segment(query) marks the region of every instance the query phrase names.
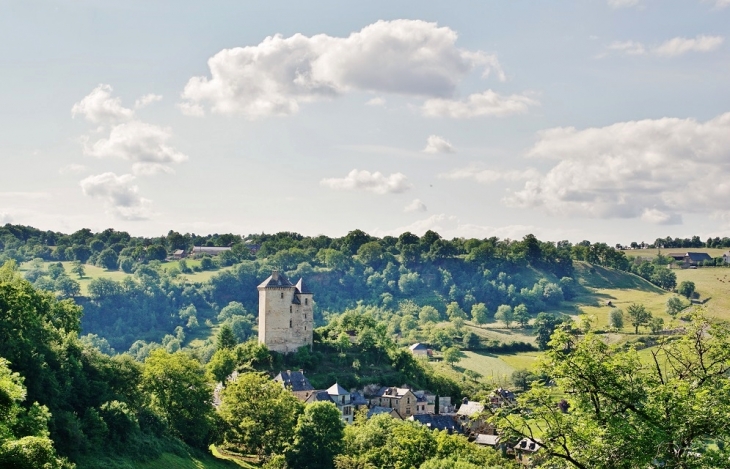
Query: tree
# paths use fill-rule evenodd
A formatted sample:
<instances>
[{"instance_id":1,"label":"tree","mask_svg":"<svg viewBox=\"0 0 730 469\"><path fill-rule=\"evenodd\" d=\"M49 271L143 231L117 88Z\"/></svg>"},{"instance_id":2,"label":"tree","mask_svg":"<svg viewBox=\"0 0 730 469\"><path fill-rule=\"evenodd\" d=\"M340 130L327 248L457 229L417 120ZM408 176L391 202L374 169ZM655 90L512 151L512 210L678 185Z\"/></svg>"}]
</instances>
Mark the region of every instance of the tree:
<instances>
[{"instance_id":1,"label":"tree","mask_svg":"<svg viewBox=\"0 0 730 469\"><path fill-rule=\"evenodd\" d=\"M676 296L672 296L667 300L666 307L666 312L674 319L686 306L684 302L680 298Z\"/></svg>"},{"instance_id":2,"label":"tree","mask_svg":"<svg viewBox=\"0 0 730 469\"><path fill-rule=\"evenodd\" d=\"M729 325L697 315L683 336L662 341L650 352L649 361L644 361L635 350L607 344L598 336L590 334L579 340L565 331L556 331L553 350L548 351L541 371L553 378L557 387L536 386L519 397L516 405L498 409L494 422L502 431L503 438L535 438L533 433L538 427L547 467L640 469L650 467L679 468L702 468L727 467L730 449L722 443L730 437L730 388L726 376L730 369L730 330ZM565 397L567 411L556 411L556 392ZM708 447L710 441L722 442L716 447Z\"/></svg>"},{"instance_id":3,"label":"tree","mask_svg":"<svg viewBox=\"0 0 730 469\"><path fill-rule=\"evenodd\" d=\"M335 342L335 345L340 352L340 353L344 353L351 345L350 341L350 337L347 333L343 331L338 336Z\"/></svg>"},{"instance_id":4,"label":"tree","mask_svg":"<svg viewBox=\"0 0 730 469\"><path fill-rule=\"evenodd\" d=\"M220 329L216 337L216 350L228 349L232 349L236 347L237 341L232 329L228 324L224 324Z\"/></svg>"},{"instance_id":5,"label":"tree","mask_svg":"<svg viewBox=\"0 0 730 469\"><path fill-rule=\"evenodd\" d=\"M489 319L487 307L484 303L477 303L472 306L471 313L472 320L479 325L487 323Z\"/></svg>"},{"instance_id":6,"label":"tree","mask_svg":"<svg viewBox=\"0 0 730 469\"><path fill-rule=\"evenodd\" d=\"M530 319L530 315L528 309L524 304L520 304L514 308L513 316L515 321L522 327L526 327Z\"/></svg>"},{"instance_id":7,"label":"tree","mask_svg":"<svg viewBox=\"0 0 730 469\"><path fill-rule=\"evenodd\" d=\"M151 352L145 363L141 386L147 394L150 406L167 421L174 432L184 441L194 447L205 448L211 442L213 423L212 390L206 381L204 369L198 361L183 352L169 353L162 349L158 349Z\"/></svg>"},{"instance_id":8,"label":"tree","mask_svg":"<svg viewBox=\"0 0 730 469\"><path fill-rule=\"evenodd\" d=\"M537 376L533 372L523 369L518 369L513 372L511 376L511 381L515 386L523 391L527 391L529 389L531 382L537 381Z\"/></svg>"},{"instance_id":9,"label":"tree","mask_svg":"<svg viewBox=\"0 0 730 469\"><path fill-rule=\"evenodd\" d=\"M440 317L438 310L432 306L427 305L422 307L419 313L419 323L422 325L426 324L430 322L435 323L439 321Z\"/></svg>"},{"instance_id":10,"label":"tree","mask_svg":"<svg viewBox=\"0 0 730 469\"><path fill-rule=\"evenodd\" d=\"M613 328L619 331L623 329L624 325L623 312L617 308L613 308L609 315L609 325Z\"/></svg>"},{"instance_id":11,"label":"tree","mask_svg":"<svg viewBox=\"0 0 730 469\"><path fill-rule=\"evenodd\" d=\"M661 318L651 317L648 323L649 328L651 329L652 333L656 334L663 330L664 322L663 318Z\"/></svg>"},{"instance_id":12,"label":"tree","mask_svg":"<svg viewBox=\"0 0 730 469\"><path fill-rule=\"evenodd\" d=\"M55 289L61 297L66 298L72 298L77 296L81 293L80 286L79 282L76 281L64 274L58 277L55 282Z\"/></svg>"},{"instance_id":13,"label":"tree","mask_svg":"<svg viewBox=\"0 0 730 469\"><path fill-rule=\"evenodd\" d=\"M468 331L463 334L462 341L464 345L467 349L472 350L479 348L480 344L480 339L478 335L470 331Z\"/></svg>"},{"instance_id":14,"label":"tree","mask_svg":"<svg viewBox=\"0 0 730 469\"><path fill-rule=\"evenodd\" d=\"M303 413L299 415L294 433L294 439L288 457L290 467L306 469L334 469L334 458L343 451L344 424L338 409L332 402L316 402L306 406Z\"/></svg>"},{"instance_id":15,"label":"tree","mask_svg":"<svg viewBox=\"0 0 730 469\"><path fill-rule=\"evenodd\" d=\"M85 276L85 269L83 265L80 261L76 260L78 261L74 261L72 265L71 272L75 274L81 279Z\"/></svg>"},{"instance_id":16,"label":"tree","mask_svg":"<svg viewBox=\"0 0 730 469\"><path fill-rule=\"evenodd\" d=\"M457 302L453 301L455 302L448 303L446 312L449 319L453 321L456 318L465 319L467 318L466 314L462 309Z\"/></svg>"},{"instance_id":17,"label":"tree","mask_svg":"<svg viewBox=\"0 0 730 469\"><path fill-rule=\"evenodd\" d=\"M119 257L118 263L121 270L126 273L132 273L134 268L134 260L130 257Z\"/></svg>"},{"instance_id":18,"label":"tree","mask_svg":"<svg viewBox=\"0 0 730 469\"><path fill-rule=\"evenodd\" d=\"M449 347L442 351L444 360L449 364L452 368L454 364L461 360L463 354L458 348L454 347Z\"/></svg>"},{"instance_id":19,"label":"tree","mask_svg":"<svg viewBox=\"0 0 730 469\"><path fill-rule=\"evenodd\" d=\"M495 319L503 322L508 329L514 320L514 313L512 309L509 305L500 305L497 310L495 314Z\"/></svg>"},{"instance_id":20,"label":"tree","mask_svg":"<svg viewBox=\"0 0 730 469\"><path fill-rule=\"evenodd\" d=\"M147 247L146 252L146 258L149 260L155 260L164 261L167 256L167 251L164 246L158 244Z\"/></svg>"},{"instance_id":21,"label":"tree","mask_svg":"<svg viewBox=\"0 0 730 469\"><path fill-rule=\"evenodd\" d=\"M536 340L540 350L546 350L549 348L549 344L551 337L558 325L563 323L564 319L548 313L539 313L536 318L533 325L536 332Z\"/></svg>"},{"instance_id":22,"label":"tree","mask_svg":"<svg viewBox=\"0 0 730 469\"><path fill-rule=\"evenodd\" d=\"M206 367L211 376L214 378L215 382L221 382L225 384L226 378L232 374L236 366L236 357L233 350L227 348L223 348L216 351L211 358Z\"/></svg>"},{"instance_id":23,"label":"tree","mask_svg":"<svg viewBox=\"0 0 730 469\"><path fill-rule=\"evenodd\" d=\"M690 281L682 281L679 286L678 291L679 294L686 297L686 298L691 299L694 294L696 288L694 282Z\"/></svg>"},{"instance_id":24,"label":"tree","mask_svg":"<svg viewBox=\"0 0 730 469\"><path fill-rule=\"evenodd\" d=\"M100 252L97 258L97 265L104 268L108 270L117 270L118 264L118 255L113 249L107 248Z\"/></svg>"},{"instance_id":25,"label":"tree","mask_svg":"<svg viewBox=\"0 0 730 469\"><path fill-rule=\"evenodd\" d=\"M293 438L299 415L302 411L303 404L290 392L264 374L254 373L243 373L223 390L219 413L226 425L223 436L225 445L248 454L255 454L265 458L275 454L282 454Z\"/></svg>"},{"instance_id":26,"label":"tree","mask_svg":"<svg viewBox=\"0 0 730 469\"><path fill-rule=\"evenodd\" d=\"M651 313L647 310L645 306L641 304L633 303L627 309L627 313L630 319L631 324L635 327L635 333L638 334L638 328L641 326L648 325L650 320L652 317Z\"/></svg>"}]
</instances>

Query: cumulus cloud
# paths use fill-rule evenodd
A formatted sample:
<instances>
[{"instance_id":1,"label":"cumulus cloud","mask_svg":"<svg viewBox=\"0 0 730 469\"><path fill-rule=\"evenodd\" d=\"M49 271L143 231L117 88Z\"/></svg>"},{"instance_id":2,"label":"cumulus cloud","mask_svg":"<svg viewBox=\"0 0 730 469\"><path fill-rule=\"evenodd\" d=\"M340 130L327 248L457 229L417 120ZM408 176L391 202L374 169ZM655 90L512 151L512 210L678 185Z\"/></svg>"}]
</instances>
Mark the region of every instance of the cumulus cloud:
<instances>
[{"instance_id":1,"label":"cumulus cloud","mask_svg":"<svg viewBox=\"0 0 730 469\"><path fill-rule=\"evenodd\" d=\"M135 101L135 108L137 109L142 108L154 102L160 101L164 98L160 95L152 94L151 93L142 96Z\"/></svg>"},{"instance_id":2,"label":"cumulus cloud","mask_svg":"<svg viewBox=\"0 0 730 469\"><path fill-rule=\"evenodd\" d=\"M722 9L726 7L730 6L730 0L703 0L703 1L712 3L715 5L715 9Z\"/></svg>"},{"instance_id":3,"label":"cumulus cloud","mask_svg":"<svg viewBox=\"0 0 730 469\"><path fill-rule=\"evenodd\" d=\"M539 174L536 170L531 168L524 170L512 170L502 171L490 169L486 169L481 165L473 164L463 168L458 168L448 172L439 175L439 178L456 180L463 179L470 179L482 183L490 183L500 181L518 181L532 178Z\"/></svg>"},{"instance_id":4,"label":"cumulus cloud","mask_svg":"<svg viewBox=\"0 0 730 469\"><path fill-rule=\"evenodd\" d=\"M608 0L608 5L612 8L616 9L623 8L638 6L640 4L640 0Z\"/></svg>"},{"instance_id":5,"label":"cumulus cloud","mask_svg":"<svg viewBox=\"0 0 730 469\"><path fill-rule=\"evenodd\" d=\"M724 38L720 36L716 36L698 35L696 38L690 38L676 37L665 42L653 50L656 54L661 56L672 57L684 54L688 52L709 52L718 48L724 42Z\"/></svg>"},{"instance_id":6,"label":"cumulus cloud","mask_svg":"<svg viewBox=\"0 0 730 469\"><path fill-rule=\"evenodd\" d=\"M85 97L80 101L74 104L72 108L72 116L81 115L90 122L97 123L105 123L121 121L131 119L134 114L133 110L123 107L121 103L121 98L111 96L113 89L109 84L101 84L92 90L90 94Z\"/></svg>"},{"instance_id":7,"label":"cumulus cloud","mask_svg":"<svg viewBox=\"0 0 730 469\"><path fill-rule=\"evenodd\" d=\"M426 153L454 153L455 151L453 146L448 141L441 137L436 135L432 135L427 138L427 144L423 151Z\"/></svg>"},{"instance_id":8,"label":"cumulus cloud","mask_svg":"<svg viewBox=\"0 0 730 469\"><path fill-rule=\"evenodd\" d=\"M320 181L321 185L338 190L362 190L372 192L381 195L392 193L402 193L412 188L405 175L399 172L386 176L379 172L371 172L364 170L353 169L345 178L327 178Z\"/></svg>"},{"instance_id":9,"label":"cumulus cloud","mask_svg":"<svg viewBox=\"0 0 730 469\"><path fill-rule=\"evenodd\" d=\"M423 115L430 117L469 118L484 116L504 117L508 115L526 113L530 106L539 105L538 101L524 95L515 94L507 96L501 95L491 90L486 90L485 92L472 94L465 99L459 100L436 98L426 100L421 109Z\"/></svg>"},{"instance_id":10,"label":"cumulus cloud","mask_svg":"<svg viewBox=\"0 0 730 469\"><path fill-rule=\"evenodd\" d=\"M689 52L697 52L704 53L713 51L722 45L725 37L718 36L699 35L694 38L675 37L664 42L657 46L649 48L640 42L630 41L617 41L612 43L606 47L607 52L613 52L625 55L646 55L650 54L662 57L674 57L682 55ZM599 57L604 57L606 53L599 55Z\"/></svg>"},{"instance_id":11,"label":"cumulus cloud","mask_svg":"<svg viewBox=\"0 0 730 469\"><path fill-rule=\"evenodd\" d=\"M643 55L647 53L646 47L642 43L633 41L616 41L612 43L606 48L610 51L614 51L628 55Z\"/></svg>"},{"instance_id":12,"label":"cumulus cloud","mask_svg":"<svg viewBox=\"0 0 730 469\"><path fill-rule=\"evenodd\" d=\"M541 132L538 140L527 156L558 161L549 171L529 178L521 189L508 195L505 200L508 205L519 207L539 207L551 214L603 218L640 218L646 222L663 224L680 223L682 213L710 213L726 209L730 193L730 112L704 122L688 119L668 118L623 122L604 127L581 130L571 127L554 128Z\"/></svg>"},{"instance_id":13,"label":"cumulus cloud","mask_svg":"<svg viewBox=\"0 0 730 469\"><path fill-rule=\"evenodd\" d=\"M80 183L84 195L103 200L110 213L118 218L126 220L141 220L148 219L150 215L149 208L151 202L139 195L137 186L133 184L134 176L127 174L118 176L110 171L102 174L94 175L85 178Z\"/></svg>"},{"instance_id":14,"label":"cumulus cloud","mask_svg":"<svg viewBox=\"0 0 730 469\"><path fill-rule=\"evenodd\" d=\"M427 211L427 208L425 204L419 199L415 199L410 203L404 207L404 212L423 212Z\"/></svg>"},{"instance_id":15,"label":"cumulus cloud","mask_svg":"<svg viewBox=\"0 0 730 469\"><path fill-rule=\"evenodd\" d=\"M207 61L211 77L192 77L181 94L185 102L181 108L184 112L202 113L201 105L206 104L216 113L239 114L252 119L261 117L296 113L302 103L335 97L350 91L362 91L432 97L447 97L453 95L456 86L466 74L477 68L484 70L484 76L494 71L502 81L504 74L495 56L456 47L457 33L449 28L418 20L377 21L346 37L334 37L324 34L309 37L298 33L285 39L281 34L266 38L258 45L221 50Z\"/></svg>"},{"instance_id":16,"label":"cumulus cloud","mask_svg":"<svg viewBox=\"0 0 730 469\"><path fill-rule=\"evenodd\" d=\"M118 158L141 163L178 163L189 159L186 155L176 150L167 143L172 136L170 130L158 126L137 121L131 121L112 127L108 138L103 138L91 143L86 139L83 151L88 155L103 158Z\"/></svg>"}]
</instances>

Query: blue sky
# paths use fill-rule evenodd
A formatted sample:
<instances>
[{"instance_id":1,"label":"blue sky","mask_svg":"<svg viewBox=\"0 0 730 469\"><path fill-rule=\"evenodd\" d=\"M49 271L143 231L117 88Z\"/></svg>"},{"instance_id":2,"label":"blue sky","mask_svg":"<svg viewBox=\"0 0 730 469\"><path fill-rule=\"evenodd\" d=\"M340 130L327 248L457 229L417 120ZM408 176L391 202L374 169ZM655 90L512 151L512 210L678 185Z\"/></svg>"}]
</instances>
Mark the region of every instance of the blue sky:
<instances>
[{"instance_id":1,"label":"blue sky","mask_svg":"<svg viewBox=\"0 0 730 469\"><path fill-rule=\"evenodd\" d=\"M0 159L0 220L69 232L83 227L124 229L139 235L165 234L169 229L195 233L296 231L305 234L342 235L356 227L377 235L433 229L447 237L519 237L531 232L544 239L597 240L609 242L650 241L660 236L730 236L730 0L625 0L425 2L260 2L248 1L175 2L29 1L0 2Z\"/></svg>"}]
</instances>

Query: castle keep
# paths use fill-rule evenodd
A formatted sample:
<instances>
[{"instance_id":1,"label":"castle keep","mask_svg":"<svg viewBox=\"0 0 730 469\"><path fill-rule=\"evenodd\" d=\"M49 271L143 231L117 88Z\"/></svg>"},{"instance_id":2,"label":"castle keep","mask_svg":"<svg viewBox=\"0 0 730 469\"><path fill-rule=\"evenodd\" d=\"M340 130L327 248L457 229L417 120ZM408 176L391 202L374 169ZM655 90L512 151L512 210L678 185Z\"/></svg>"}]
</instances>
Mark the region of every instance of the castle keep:
<instances>
[{"instance_id":1,"label":"castle keep","mask_svg":"<svg viewBox=\"0 0 730 469\"><path fill-rule=\"evenodd\" d=\"M296 285L292 284L284 274L274 270L272 275L258 286L259 296L259 342L265 344L270 350L285 353L295 352L299 348L303 346L312 346L313 340L313 294L305 285L301 278Z\"/></svg>"}]
</instances>

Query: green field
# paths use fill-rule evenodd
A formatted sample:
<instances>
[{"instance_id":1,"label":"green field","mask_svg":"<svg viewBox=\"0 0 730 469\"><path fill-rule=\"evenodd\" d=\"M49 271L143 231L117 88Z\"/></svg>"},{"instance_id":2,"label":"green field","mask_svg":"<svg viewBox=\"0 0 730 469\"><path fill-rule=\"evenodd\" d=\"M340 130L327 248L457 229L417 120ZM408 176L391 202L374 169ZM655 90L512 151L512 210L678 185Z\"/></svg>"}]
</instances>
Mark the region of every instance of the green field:
<instances>
[{"instance_id":1,"label":"green field","mask_svg":"<svg viewBox=\"0 0 730 469\"><path fill-rule=\"evenodd\" d=\"M71 273L72 261L66 261L61 263L69 276L80 283L81 292L84 296L88 294L88 285L93 279L100 278L108 278L116 281L120 281L133 274L128 274L120 270L114 271L110 271L94 265L84 264L85 274L83 278L79 279L76 275ZM223 271L232 269L230 266L212 271L195 272L188 274L181 274L181 276L192 282L202 283L207 281L216 274ZM164 271L178 266L178 261L170 261L159 264ZM189 267L192 268L199 265L201 261L193 260L186 260ZM31 262L27 262L20 265L20 271L26 271L30 269ZM44 262L44 269L50 264L56 262Z\"/></svg>"},{"instance_id":2,"label":"green field","mask_svg":"<svg viewBox=\"0 0 730 469\"><path fill-rule=\"evenodd\" d=\"M431 362L432 366L440 372L456 380L461 380L465 370L472 370L480 375L479 381L500 385L510 386L510 376L516 369L532 369L541 354L537 352L526 352L511 354L503 354L499 355L478 351L463 351L464 357L452 367L444 362Z\"/></svg>"}]
</instances>

